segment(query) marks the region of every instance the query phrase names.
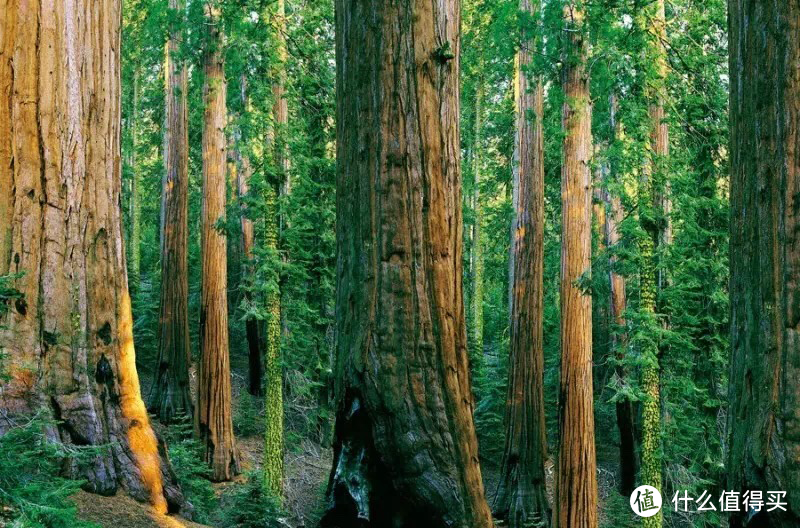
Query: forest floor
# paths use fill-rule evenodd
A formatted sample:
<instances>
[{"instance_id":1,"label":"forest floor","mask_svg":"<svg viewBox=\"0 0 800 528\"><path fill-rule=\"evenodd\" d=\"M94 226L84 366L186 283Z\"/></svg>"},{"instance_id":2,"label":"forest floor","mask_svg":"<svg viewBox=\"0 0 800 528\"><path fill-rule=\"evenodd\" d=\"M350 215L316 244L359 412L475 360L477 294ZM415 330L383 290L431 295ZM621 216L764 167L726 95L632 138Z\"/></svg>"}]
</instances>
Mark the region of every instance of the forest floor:
<instances>
[{"instance_id":1,"label":"forest floor","mask_svg":"<svg viewBox=\"0 0 800 528\"><path fill-rule=\"evenodd\" d=\"M332 462L332 450L312 440L287 433L284 464L286 473L284 507L288 514L287 523L290 528L316 528L325 504L325 491ZM77 506L79 518L97 523L104 528L212 528L205 525L192 522L178 516L159 515L148 505L139 503L124 494L106 497L80 492L73 497ZM609 508L619 507L621 498L627 511L627 497L620 497L616 491L619 462L617 439L613 437L615 431L597 430L597 453L599 508L599 526L613 528L611 519L620 517L610 514ZM237 435L242 473L259 471L263 457L263 435L260 431L247 435ZM232 354L232 371L234 408L244 397L247 365L241 354ZM500 477L499 460L482 460L481 466L487 500L492 505ZM552 506L555 470L552 457L546 464L546 473L548 497ZM139 368L144 395L151 384L152 374L145 365L151 364L147 361ZM231 482L212 484L216 493L221 496L227 488L242 483L244 475ZM258 409L250 420L261 420L263 415ZM193 368L190 377L196 378Z\"/></svg>"},{"instance_id":2,"label":"forest floor","mask_svg":"<svg viewBox=\"0 0 800 528\"><path fill-rule=\"evenodd\" d=\"M105 528L207 528L206 526L192 522L177 516L169 516L157 513L151 506L141 503L122 493L107 497L80 491L71 497L76 505L79 519L95 522Z\"/></svg>"},{"instance_id":3,"label":"forest floor","mask_svg":"<svg viewBox=\"0 0 800 528\"><path fill-rule=\"evenodd\" d=\"M332 457L331 451L305 439L297 446L290 446L285 458L286 480L286 499L285 506L290 516L288 521L291 528L314 528L319 520L324 501L324 493ZM195 523L176 516L159 515L148 505L142 504L121 493L110 498L80 492L73 497L78 508L78 516L82 519L95 522L106 528L209 528L204 525ZM598 482L600 505L600 526L607 526L605 511L605 505L610 495L616 493L616 470L615 449L602 449L598 445ZM238 438L243 470L255 470L259 468L263 447L263 439L260 435ZM500 468L494 463L484 462L482 469L486 494L490 505L493 501L500 475ZM547 487L551 505L553 485L554 469L552 458L546 465ZM219 494L234 483L220 483L213 485Z\"/></svg>"}]
</instances>

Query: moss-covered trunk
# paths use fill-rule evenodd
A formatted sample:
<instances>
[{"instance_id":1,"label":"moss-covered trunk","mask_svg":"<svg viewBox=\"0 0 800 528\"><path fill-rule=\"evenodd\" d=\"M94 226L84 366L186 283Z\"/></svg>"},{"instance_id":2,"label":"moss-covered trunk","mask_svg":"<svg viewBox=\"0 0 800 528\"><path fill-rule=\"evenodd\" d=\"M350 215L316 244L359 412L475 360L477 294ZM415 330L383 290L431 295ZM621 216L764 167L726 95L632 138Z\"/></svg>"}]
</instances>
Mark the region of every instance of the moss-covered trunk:
<instances>
[{"instance_id":1,"label":"moss-covered trunk","mask_svg":"<svg viewBox=\"0 0 800 528\"><path fill-rule=\"evenodd\" d=\"M666 272L659 262L666 245L670 243L672 237L669 216L671 205L669 194L667 158L669 153L668 125L665 120L666 77L667 73L666 50L666 28L664 0L656 0L643 11L645 28L649 33L649 43L645 57L655 65L654 70L647 86L650 119L649 158L645 161L639 188L639 205L640 219L646 235L639 243L640 259L640 308L646 320L652 323L650 332L658 332L657 326L666 325L666 319L660 316L663 311L658 302L658 294L665 284ZM643 345L642 387L646 397L643 403L642 419L641 482L663 491L662 483L661 408L660 394L661 386L658 336L654 336ZM642 520L645 528L656 528L662 526L662 512Z\"/></svg>"}]
</instances>

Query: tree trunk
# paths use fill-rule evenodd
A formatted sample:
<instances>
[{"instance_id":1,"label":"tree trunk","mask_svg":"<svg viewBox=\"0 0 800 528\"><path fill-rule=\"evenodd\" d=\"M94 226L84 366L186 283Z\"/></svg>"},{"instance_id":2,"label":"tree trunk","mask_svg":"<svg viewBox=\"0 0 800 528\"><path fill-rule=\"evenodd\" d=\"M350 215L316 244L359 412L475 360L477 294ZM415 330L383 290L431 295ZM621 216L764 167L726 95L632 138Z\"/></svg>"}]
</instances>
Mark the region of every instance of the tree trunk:
<instances>
[{"instance_id":1,"label":"tree trunk","mask_svg":"<svg viewBox=\"0 0 800 528\"><path fill-rule=\"evenodd\" d=\"M625 496L630 495L634 489L639 468L636 441L635 415L633 402L626 398L616 402L616 417L620 440L620 493ZM626 383L631 373L624 365L627 337L625 333L620 333L625 328L626 322L624 315L627 303L625 278L614 270L618 259L612 256L609 264L610 299L611 317L616 329L611 335L611 349L616 355L618 365L614 373L619 377L621 383ZM605 216L604 234L607 248L612 249L618 245L620 237L619 229L623 219L623 212L620 196L606 192L605 196L607 212ZM612 95L610 102L610 126L613 132L615 143L621 139L621 126L616 118L617 104L616 96ZM618 177L614 170L611 166L612 177Z\"/></svg>"},{"instance_id":2,"label":"tree trunk","mask_svg":"<svg viewBox=\"0 0 800 528\"><path fill-rule=\"evenodd\" d=\"M139 100L139 87L140 71L137 65L133 79L133 97L132 114L130 122L131 146L129 157L129 165L131 172L129 203L129 217L130 227L127 253L131 292L137 292L139 288L141 268L140 252L141 234L141 198L139 197L140 173L137 163Z\"/></svg>"},{"instance_id":3,"label":"tree trunk","mask_svg":"<svg viewBox=\"0 0 800 528\"><path fill-rule=\"evenodd\" d=\"M597 492L593 403L592 358L592 298L577 282L586 274L590 273L591 249L592 201L590 173L591 127L589 77L586 65L588 50L584 14L575 4L567 4L564 9L566 50L564 59L563 84L564 95L563 118L564 131L562 173L561 336L561 368L559 406L559 428L560 446L556 484L554 522L556 528L595 528L597 524Z\"/></svg>"},{"instance_id":4,"label":"tree trunk","mask_svg":"<svg viewBox=\"0 0 800 528\"><path fill-rule=\"evenodd\" d=\"M253 265L254 225L252 220L249 216L247 202L251 176L253 171L248 154L240 152L238 158L240 167L237 172L236 187L240 210L241 244L241 253L244 260L243 270L245 286L244 290L245 302L248 304L252 303L252 292L254 272ZM263 396L262 379L263 374L261 340L258 322L254 317L248 317L245 322L248 345L248 391L252 396ZM249 111L250 107L246 84L246 76L242 73L241 80L241 96L243 108Z\"/></svg>"},{"instance_id":5,"label":"tree trunk","mask_svg":"<svg viewBox=\"0 0 800 528\"><path fill-rule=\"evenodd\" d=\"M667 71L665 41L666 37L664 0L656 0L645 11L647 27L652 36L646 57L655 63L654 78L650 79L648 88L650 127L650 158L646 161L639 193L640 197L640 217L648 236L640 242L640 255L642 260L640 285L641 311L655 322L658 312L657 293L665 284L664 270L659 264L658 248L671 241L671 230L669 226L668 215L671 205L668 196L666 178L666 161L668 154L668 128L664 118L664 98ZM647 398L643 404L641 481L662 491L661 423L659 346L657 341L655 345L645 344L642 351L646 362L642 369L642 385ZM662 512L643 520L643 527L656 528L662 526ZM666 324L663 319L658 324Z\"/></svg>"},{"instance_id":6,"label":"tree trunk","mask_svg":"<svg viewBox=\"0 0 800 528\"><path fill-rule=\"evenodd\" d=\"M161 280L158 359L155 381L150 393L148 409L164 423L169 423L182 416L191 417L193 409L189 381L189 366L191 362L188 317L188 267L187 263L188 233L188 124L187 101L187 69L185 63L178 61L182 39L181 30L174 30L165 46L166 124L164 143L165 149L165 175L163 179L161 213ZM169 7L182 17L185 6L182 0L170 0Z\"/></svg>"},{"instance_id":7,"label":"tree trunk","mask_svg":"<svg viewBox=\"0 0 800 528\"><path fill-rule=\"evenodd\" d=\"M266 323L265 380L265 432L264 473L266 490L279 498L282 494L283 470L283 408L281 346L281 321L280 294L277 288L280 279L276 269L271 280L275 288L267 292L266 301L268 316ZM278 251L279 223L276 188L268 183L265 195L265 210L266 214L264 240L265 248L274 254Z\"/></svg>"},{"instance_id":8,"label":"tree trunk","mask_svg":"<svg viewBox=\"0 0 800 528\"><path fill-rule=\"evenodd\" d=\"M484 496L474 427L462 286L462 235L458 92L460 1L371 3L336 0L337 65L337 225L338 254L336 395L337 407L333 465L328 488L329 506L321 525L328 527L412 528L488 528L493 523Z\"/></svg>"},{"instance_id":9,"label":"tree trunk","mask_svg":"<svg viewBox=\"0 0 800 528\"><path fill-rule=\"evenodd\" d=\"M750 521L748 512L733 513L730 521L733 528L753 525L786 528L800 525L800 389L796 381L800 376L800 230L798 199L800 195L800 52L800 3L793 1L782 3L729 1L730 19L731 125L731 361L728 424L728 488L737 491L758 490L787 490L788 512L763 510Z\"/></svg>"},{"instance_id":10,"label":"tree trunk","mask_svg":"<svg viewBox=\"0 0 800 528\"><path fill-rule=\"evenodd\" d=\"M283 460L284 441L283 422L283 386L281 344L282 332L287 331L281 308L281 276L276 270L273 274L274 289L267 293L266 304L269 315L266 324L265 375L265 410L266 418L264 468L264 481L268 492L278 497L282 496L284 471ZM287 197L291 188L289 176L289 161L287 144L288 106L286 98L286 65L287 55L285 37L285 0L277 0L274 16L274 27L278 59L274 74L276 80L273 84L273 118L275 126L274 142L274 153L278 179L277 186L268 183L265 195L265 248L277 256L280 236L286 226L285 217L280 215L277 197Z\"/></svg>"},{"instance_id":11,"label":"tree trunk","mask_svg":"<svg viewBox=\"0 0 800 528\"><path fill-rule=\"evenodd\" d=\"M285 37L286 29L285 0L275 0L274 26L277 62L274 72L275 81L272 86L273 98L273 116L275 127L275 159L280 179L280 196L287 196L291 189L291 182L289 176L289 163L287 139L288 115L288 102L286 98L286 81L287 77L286 66L288 56Z\"/></svg>"},{"instance_id":12,"label":"tree trunk","mask_svg":"<svg viewBox=\"0 0 800 528\"><path fill-rule=\"evenodd\" d=\"M475 106L475 124L473 150L473 172L474 176L473 193L473 200L474 222L472 230L471 264L472 294L471 298L472 332L472 338L470 360L473 374L482 362L484 352L483 327L483 273L484 261L482 252L481 235L482 211L480 200L480 184L482 168L482 156L480 139L482 132L482 120L484 88L484 79L480 75L476 81Z\"/></svg>"},{"instance_id":13,"label":"tree trunk","mask_svg":"<svg viewBox=\"0 0 800 528\"><path fill-rule=\"evenodd\" d=\"M217 7L206 4L206 18L210 32L204 67L206 79L204 88L203 171L202 246L202 291L200 323L201 357L198 376L197 405L195 416L195 428L205 448L205 459L211 466L211 479L215 481L229 480L239 472L238 456L233 430L231 411L231 384L228 334L226 241L218 223L224 221L226 189L226 140L224 132L227 118L224 70L222 24Z\"/></svg>"},{"instance_id":14,"label":"tree trunk","mask_svg":"<svg viewBox=\"0 0 800 528\"><path fill-rule=\"evenodd\" d=\"M664 0L655 0L648 9L652 12L649 17L649 28L651 33L653 62L656 66L655 72L656 78L651 82L649 113L651 124L650 144L653 155L652 163L653 177L653 203L658 215L658 231L656 243L658 247L672 244L672 229L670 215L672 206L670 194L670 183L668 177L667 159L669 155L669 134L665 111L667 64L666 48L667 38ZM658 289L663 289L666 284L665 270L659 268L658 277Z\"/></svg>"},{"instance_id":15,"label":"tree trunk","mask_svg":"<svg viewBox=\"0 0 800 528\"><path fill-rule=\"evenodd\" d=\"M149 421L140 393L136 368L121 219L120 112L120 2L112 0L95 1L75 0L53 6L15 0L0 0L0 121L0 174L4 240L0 272L20 273L12 285L23 294L0 323L0 346L8 355L6 366L10 379L0 384L1 431L11 427L19 415L44 412L59 422L45 433L51 440L79 446L105 446L86 465L73 460L64 461L67 475L86 481L87 490L108 495L122 488L139 500L150 500L160 512L180 507L182 499Z\"/></svg>"},{"instance_id":16,"label":"tree trunk","mask_svg":"<svg viewBox=\"0 0 800 528\"><path fill-rule=\"evenodd\" d=\"M539 78L531 78L529 72L535 48L534 39L524 38L519 54L517 131L519 159L519 168L515 173L514 187L518 194L515 210L513 249L513 276L511 290L511 340L506 411L506 437L499 488L494 504L495 516L507 522L508 528L524 528L533 524L546 527L550 525L551 512L547 501L544 464L548 456L546 436L543 387L544 358L543 337L544 187L543 117L543 87ZM539 7L538 1L520 0L520 10L536 17Z\"/></svg>"}]
</instances>

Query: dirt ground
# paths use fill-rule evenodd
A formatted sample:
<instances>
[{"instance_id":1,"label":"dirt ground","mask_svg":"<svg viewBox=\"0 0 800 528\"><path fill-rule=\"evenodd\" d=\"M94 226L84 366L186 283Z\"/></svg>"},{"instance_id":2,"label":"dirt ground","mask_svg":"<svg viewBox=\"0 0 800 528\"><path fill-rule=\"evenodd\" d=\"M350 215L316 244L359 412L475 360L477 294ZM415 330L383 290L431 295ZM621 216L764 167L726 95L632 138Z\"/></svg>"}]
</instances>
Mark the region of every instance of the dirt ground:
<instances>
[{"instance_id":1,"label":"dirt ground","mask_svg":"<svg viewBox=\"0 0 800 528\"><path fill-rule=\"evenodd\" d=\"M84 520L95 522L106 528L209 528L204 525L191 522L177 516L169 516L156 513L152 507L138 502L125 494L119 493L115 496L107 497L92 494L80 491L72 497L78 509L78 517Z\"/></svg>"},{"instance_id":2,"label":"dirt ground","mask_svg":"<svg viewBox=\"0 0 800 528\"><path fill-rule=\"evenodd\" d=\"M308 441L304 441L297 445L288 447L285 459L286 477L285 488L286 500L284 505L290 515L288 520L291 528L312 528L317 525L324 507L324 493L330 468L332 452ZM205 525L192 522L177 516L165 516L155 513L150 506L142 504L123 494L112 497L105 497L80 492L73 497L77 505L80 518L96 522L105 528L210 528ZM606 525L603 504L610 493L615 493L616 481L614 461L606 459L602 455L613 457L613 449L608 449L609 453L599 453L598 482L600 505L600 526ZM264 440L259 435L238 439L244 470L255 470L259 469ZM495 464L484 462L482 469L485 490L490 506L497 490L500 468ZM552 505L552 495L554 470L552 458L546 465L548 495ZM232 483L221 483L214 486L220 491Z\"/></svg>"}]
</instances>

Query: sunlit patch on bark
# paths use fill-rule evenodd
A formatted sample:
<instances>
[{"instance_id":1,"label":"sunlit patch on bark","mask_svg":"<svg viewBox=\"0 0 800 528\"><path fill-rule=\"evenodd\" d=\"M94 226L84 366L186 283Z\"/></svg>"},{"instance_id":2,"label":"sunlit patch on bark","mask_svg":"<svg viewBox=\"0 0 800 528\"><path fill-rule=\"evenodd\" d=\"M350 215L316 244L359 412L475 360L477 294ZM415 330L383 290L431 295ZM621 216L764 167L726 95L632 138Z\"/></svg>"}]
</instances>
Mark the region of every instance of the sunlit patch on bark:
<instances>
[{"instance_id":1,"label":"sunlit patch on bark","mask_svg":"<svg viewBox=\"0 0 800 528\"><path fill-rule=\"evenodd\" d=\"M119 373L120 402L123 416L128 420L129 426L127 434L129 446L135 457L135 462L140 471L143 484L149 492L152 504L157 512L163 514L167 513L167 503L164 497L157 440L151 427L144 403L141 399L139 381L135 363L135 353L132 330L131 300L126 292L122 297L118 322L119 350L119 359L118 363Z\"/></svg>"}]
</instances>

